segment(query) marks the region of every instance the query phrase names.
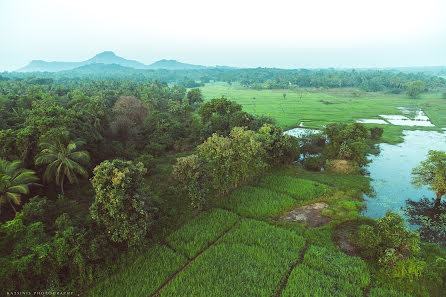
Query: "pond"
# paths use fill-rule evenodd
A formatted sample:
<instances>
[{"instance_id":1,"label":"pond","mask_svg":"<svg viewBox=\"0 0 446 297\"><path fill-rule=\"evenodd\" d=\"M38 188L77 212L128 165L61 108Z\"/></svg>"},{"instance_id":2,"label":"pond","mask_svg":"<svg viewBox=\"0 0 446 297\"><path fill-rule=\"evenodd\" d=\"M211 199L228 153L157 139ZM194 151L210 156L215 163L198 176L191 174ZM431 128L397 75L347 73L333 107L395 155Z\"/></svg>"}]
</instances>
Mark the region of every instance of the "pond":
<instances>
[{"instance_id":1,"label":"pond","mask_svg":"<svg viewBox=\"0 0 446 297\"><path fill-rule=\"evenodd\" d=\"M404 135L404 142L397 145L380 144L381 153L376 156L370 156L372 161L367 168L373 180L371 184L375 191L376 197L373 198L366 196L364 215L373 218L383 217L388 209L403 216L410 222L410 218L405 216L403 209L406 205L409 199L414 203L433 201L435 194L426 187L420 188L414 187L410 182L412 177L411 172L414 167L418 166L421 161L425 160L429 150L441 150L446 151L446 133L441 133L434 131L403 131ZM412 229L416 229L418 225L408 224Z\"/></svg>"}]
</instances>

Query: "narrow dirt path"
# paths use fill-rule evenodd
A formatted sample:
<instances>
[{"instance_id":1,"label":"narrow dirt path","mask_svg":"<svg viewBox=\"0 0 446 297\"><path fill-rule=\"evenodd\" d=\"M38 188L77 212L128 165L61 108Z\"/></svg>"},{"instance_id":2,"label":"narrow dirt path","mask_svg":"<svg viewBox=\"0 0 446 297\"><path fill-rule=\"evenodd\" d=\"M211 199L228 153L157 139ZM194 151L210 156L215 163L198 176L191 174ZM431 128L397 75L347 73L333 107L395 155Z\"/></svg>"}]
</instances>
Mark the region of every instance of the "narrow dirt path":
<instances>
[{"instance_id":1,"label":"narrow dirt path","mask_svg":"<svg viewBox=\"0 0 446 297\"><path fill-rule=\"evenodd\" d=\"M159 295L164 288L183 271L188 267L199 257L210 248L215 245L220 241L222 237L230 231L240 222L241 218L239 218L235 223L223 232L220 236L201 251L194 257L188 261L185 265L176 272L164 283L159 287L157 291L156 291L149 297L154 297ZM176 250L166 244L169 248L175 251Z\"/></svg>"},{"instance_id":2,"label":"narrow dirt path","mask_svg":"<svg viewBox=\"0 0 446 297\"><path fill-rule=\"evenodd\" d=\"M309 245L307 242L303 250L302 249L302 253L297 261L291 266L289 270L285 276L281 281L280 286L277 292L274 296L276 297L280 297L282 292L286 286L290 275L291 273L297 265L302 263L303 261L304 256L306 252L309 247Z\"/></svg>"}]
</instances>

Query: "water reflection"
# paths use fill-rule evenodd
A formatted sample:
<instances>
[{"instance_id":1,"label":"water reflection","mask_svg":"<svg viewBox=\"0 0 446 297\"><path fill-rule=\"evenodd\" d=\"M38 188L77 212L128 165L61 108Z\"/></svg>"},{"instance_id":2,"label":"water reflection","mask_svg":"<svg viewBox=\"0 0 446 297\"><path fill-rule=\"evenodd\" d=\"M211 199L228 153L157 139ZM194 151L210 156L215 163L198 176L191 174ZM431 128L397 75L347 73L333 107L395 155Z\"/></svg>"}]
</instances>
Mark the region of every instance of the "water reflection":
<instances>
[{"instance_id":1,"label":"water reflection","mask_svg":"<svg viewBox=\"0 0 446 297\"><path fill-rule=\"evenodd\" d=\"M383 217L388 209L403 216L406 215L402 208L406 207L406 201L409 197L415 201L419 201L424 197L430 197L434 194L426 187L420 188L416 188L410 183L412 169L425 159L429 150L446 150L446 134L433 131L404 131L404 142L397 145L380 144L380 154L376 156L369 156L372 161L367 167L373 180L371 184L375 191L375 198L366 196L364 215L374 218Z\"/></svg>"},{"instance_id":2,"label":"water reflection","mask_svg":"<svg viewBox=\"0 0 446 297\"><path fill-rule=\"evenodd\" d=\"M408 222L414 226L418 226L418 231L422 239L426 241L438 243L444 247L446 247L446 202L437 203L435 198L430 199L425 197L418 201L407 199L404 209Z\"/></svg>"}]
</instances>

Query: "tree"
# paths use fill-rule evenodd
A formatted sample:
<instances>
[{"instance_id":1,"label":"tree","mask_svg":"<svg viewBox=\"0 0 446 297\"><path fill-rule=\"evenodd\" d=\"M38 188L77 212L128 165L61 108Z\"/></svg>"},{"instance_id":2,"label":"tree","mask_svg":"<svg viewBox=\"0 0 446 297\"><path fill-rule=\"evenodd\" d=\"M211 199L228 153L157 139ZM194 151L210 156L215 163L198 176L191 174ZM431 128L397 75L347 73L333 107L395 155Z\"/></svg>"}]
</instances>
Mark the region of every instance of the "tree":
<instances>
[{"instance_id":1,"label":"tree","mask_svg":"<svg viewBox=\"0 0 446 297\"><path fill-rule=\"evenodd\" d=\"M64 131L55 136L54 140L47 139L39 144L41 151L37 156L35 161L36 165L47 165L45 172L43 177L45 181L49 182L54 179L57 186L60 185L62 194L64 194L64 183L66 177L68 180L71 184L78 183L78 179L77 174L85 177L89 176L87 172L80 163L85 163L89 161L90 157L88 151L77 151L80 146L84 144L84 142L80 140L69 141L69 136L68 132Z\"/></svg>"},{"instance_id":2,"label":"tree","mask_svg":"<svg viewBox=\"0 0 446 297\"><path fill-rule=\"evenodd\" d=\"M142 163L136 163L117 159L112 161L104 161L94 169L91 181L96 194L90 210L91 215L94 220L105 227L112 241L117 242L125 242L130 246L134 246L141 242L150 229L153 222L153 215L156 209L150 206L151 202L148 193L142 190L144 181L142 176L147 172Z\"/></svg>"},{"instance_id":3,"label":"tree","mask_svg":"<svg viewBox=\"0 0 446 297\"><path fill-rule=\"evenodd\" d=\"M431 150L428 152L428 156L426 160L421 162L419 166L415 167L412 171L413 177L412 182L415 186L420 187L427 185L430 189L436 193L436 201L439 205L441 199L446 193L446 152L440 151Z\"/></svg>"},{"instance_id":4,"label":"tree","mask_svg":"<svg viewBox=\"0 0 446 297\"><path fill-rule=\"evenodd\" d=\"M411 98L416 98L424 91L425 87L425 85L423 81L419 80L415 81L412 81L407 83L407 87L406 91L407 95Z\"/></svg>"},{"instance_id":5,"label":"tree","mask_svg":"<svg viewBox=\"0 0 446 297\"><path fill-rule=\"evenodd\" d=\"M199 88L195 88L188 91L187 96L188 104L191 105L198 104L203 102L203 97L200 89Z\"/></svg>"},{"instance_id":6,"label":"tree","mask_svg":"<svg viewBox=\"0 0 446 297\"><path fill-rule=\"evenodd\" d=\"M114 116L114 120L110 123L111 129L113 134L125 140L136 136L138 131L137 132L137 127L142 124L149 114L148 109L143 106L141 101L134 97L130 96L121 96L115 103L113 108Z\"/></svg>"},{"instance_id":7,"label":"tree","mask_svg":"<svg viewBox=\"0 0 446 297\"><path fill-rule=\"evenodd\" d=\"M19 161L14 161L10 162L2 159L0 159L0 205L4 203L8 202L15 213L17 212L13 204L20 205L21 199L21 194L29 194L29 185L38 180L36 176L34 171L22 168L20 168L21 162Z\"/></svg>"}]
</instances>

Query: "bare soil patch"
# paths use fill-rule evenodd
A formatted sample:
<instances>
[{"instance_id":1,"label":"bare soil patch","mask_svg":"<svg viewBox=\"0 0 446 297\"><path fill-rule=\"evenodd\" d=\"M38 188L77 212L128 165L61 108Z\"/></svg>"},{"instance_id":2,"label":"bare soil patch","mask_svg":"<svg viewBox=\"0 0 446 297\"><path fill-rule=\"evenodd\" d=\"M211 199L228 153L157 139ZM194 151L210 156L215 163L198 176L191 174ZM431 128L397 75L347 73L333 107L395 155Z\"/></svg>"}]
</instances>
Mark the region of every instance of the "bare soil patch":
<instances>
[{"instance_id":1,"label":"bare soil patch","mask_svg":"<svg viewBox=\"0 0 446 297\"><path fill-rule=\"evenodd\" d=\"M319 202L307 205L306 205L293 210L285 215L279 218L279 221L294 222L303 222L307 224L306 228L313 228L322 226L327 224L330 222L330 218L322 215L322 210L328 207L328 204L324 202Z\"/></svg>"}]
</instances>

